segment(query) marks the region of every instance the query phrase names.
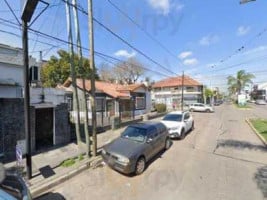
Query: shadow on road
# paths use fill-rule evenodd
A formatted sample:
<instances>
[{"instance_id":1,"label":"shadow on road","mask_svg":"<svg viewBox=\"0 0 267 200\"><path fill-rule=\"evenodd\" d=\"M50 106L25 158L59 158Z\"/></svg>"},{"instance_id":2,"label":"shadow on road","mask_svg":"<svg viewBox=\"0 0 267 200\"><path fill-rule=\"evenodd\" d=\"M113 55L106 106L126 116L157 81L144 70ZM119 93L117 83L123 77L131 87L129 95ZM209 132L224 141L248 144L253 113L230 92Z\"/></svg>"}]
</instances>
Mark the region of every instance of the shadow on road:
<instances>
[{"instance_id":1,"label":"shadow on road","mask_svg":"<svg viewBox=\"0 0 267 200\"><path fill-rule=\"evenodd\" d=\"M267 152L267 148L265 146L261 145L256 145L245 141L229 140L218 140L216 148L217 149L221 147L228 148L245 149L253 150L257 150L265 152Z\"/></svg>"},{"instance_id":2,"label":"shadow on road","mask_svg":"<svg viewBox=\"0 0 267 200\"><path fill-rule=\"evenodd\" d=\"M255 174L254 178L258 186L258 187L262 192L265 198L267 197L267 166L265 166L263 167L258 169L256 173Z\"/></svg>"},{"instance_id":3,"label":"shadow on road","mask_svg":"<svg viewBox=\"0 0 267 200\"><path fill-rule=\"evenodd\" d=\"M48 193L47 193L41 196L34 199L35 200L65 200L65 197L58 193L54 193L50 192Z\"/></svg>"}]
</instances>

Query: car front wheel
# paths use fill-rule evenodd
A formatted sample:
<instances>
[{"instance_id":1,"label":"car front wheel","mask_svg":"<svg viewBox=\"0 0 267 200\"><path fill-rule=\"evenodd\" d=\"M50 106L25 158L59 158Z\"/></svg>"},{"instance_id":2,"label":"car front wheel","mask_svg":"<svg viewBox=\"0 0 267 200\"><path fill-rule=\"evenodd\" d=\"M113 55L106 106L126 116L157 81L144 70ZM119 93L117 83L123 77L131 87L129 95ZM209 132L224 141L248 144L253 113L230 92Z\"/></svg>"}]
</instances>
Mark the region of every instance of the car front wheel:
<instances>
[{"instance_id":1,"label":"car front wheel","mask_svg":"<svg viewBox=\"0 0 267 200\"><path fill-rule=\"evenodd\" d=\"M168 137L165 142L165 150L169 149L171 145L171 141Z\"/></svg>"},{"instance_id":2,"label":"car front wheel","mask_svg":"<svg viewBox=\"0 0 267 200\"><path fill-rule=\"evenodd\" d=\"M142 174L144 171L146 166L146 162L144 157L141 157L137 160L135 170L135 174L138 175Z\"/></svg>"}]
</instances>

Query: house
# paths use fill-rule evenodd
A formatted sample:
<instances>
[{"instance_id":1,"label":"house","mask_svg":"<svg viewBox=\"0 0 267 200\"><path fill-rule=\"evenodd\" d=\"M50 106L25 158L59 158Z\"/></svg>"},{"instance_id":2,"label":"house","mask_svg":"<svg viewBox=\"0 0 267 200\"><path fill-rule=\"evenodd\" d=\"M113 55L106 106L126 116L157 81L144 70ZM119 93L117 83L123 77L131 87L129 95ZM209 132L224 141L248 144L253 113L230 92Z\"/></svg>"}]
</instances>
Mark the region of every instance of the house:
<instances>
[{"instance_id":1,"label":"house","mask_svg":"<svg viewBox=\"0 0 267 200\"><path fill-rule=\"evenodd\" d=\"M259 99L267 100L267 83L265 83L267 82L256 85L253 88L253 92L252 90L251 94L254 100Z\"/></svg>"},{"instance_id":2,"label":"house","mask_svg":"<svg viewBox=\"0 0 267 200\"><path fill-rule=\"evenodd\" d=\"M100 81L95 81L95 89L96 87L95 95L97 116L101 115L106 118L117 116L121 118L121 119L126 118L133 118L136 116L144 114L150 111L151 105L151 100L150 93L147 86L144 84L138 84L124 85L106 82ZM85 88L88 96L87 103L89 110L89 119L91 119L91 107L89 99L91 95L90 93L91 89L91 80L85 80L85 87L83 87L82 79L77 79L77 84L81 110L83 110L82 93ZM70 77L63 85L63 87L67 88L72 90L72 81Z\"/></svg>"},{"instance_id":3,"label":"house","mask_svg":"<svg viewBox=\"0 0 267 200\"><path fill-rule=\"evenodd\" d=\"M23 95L22 89L24 84L23 77L23 52L21 48L12 47L4 44L0 44L0 72L1 70L0 77L0 98L21 98ZM32 85L37 84L40 79L40 70L42 62L37 62L37 60L36 59L30 56L29 59L30 72L29 74Z\"/></svg>"},{"instance_id":4,"label":"house","mask_svg":"<svg viewBox=\"0 0 267 200\"><path fill-rule=\"evenodd\" d=\"M15 158L15 153L14 149L18 143L25 147L25 137L24 104L23 94L24 80L23 52L21 48L17 48L2 44L0 44L0 127L0 155L4 155L5 158L9 159ZM69 113L67 101L67 94L65 90L61 90L50 88L38 88L40 81L40 69L43 62L39 62L34 58L30 56L29 59L29 73L31 86L30 91L30 125L32 144L32 151L57 145L66 143L70 141L70 134ZM42 61L41 56L40 59Z\"/></svg>"},{"instance_id":5,"label":"house","mask_svg":"<svg viewBox=\"0 0 267 200\"><path fill-rule=\"evenodd\" d=\"M197 81L188 76L184 76L184 81L182 76L176 76L178 77L173 77L169 78L159 81L152 85L152 89L151 93L152 101L157 104L157 103L161 103L166 104L168 110L169 109L179 106L181 104L182 94L183 92L183 95L184 103L188 104L198 102L203 102L203 85Z\"/></svg>"}]
</instances>

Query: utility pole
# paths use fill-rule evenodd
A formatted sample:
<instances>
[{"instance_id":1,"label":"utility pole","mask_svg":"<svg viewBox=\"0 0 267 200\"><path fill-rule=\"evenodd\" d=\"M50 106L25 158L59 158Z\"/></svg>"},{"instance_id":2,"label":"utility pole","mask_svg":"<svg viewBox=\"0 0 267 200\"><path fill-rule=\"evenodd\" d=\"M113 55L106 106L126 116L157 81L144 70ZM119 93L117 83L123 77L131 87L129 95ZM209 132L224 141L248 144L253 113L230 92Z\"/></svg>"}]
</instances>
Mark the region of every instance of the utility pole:
<instances>
[{"instance_id":1,"label":"utility pole","mask_svg":"<svg viewBox=\"0 0 267 200\"><path fill-rule=\"evenodd\" d=\"M181 109L183 112L184 102L184 72L183 70L182 77L182 89L181 102L182 102Z\"/></svg>"},{"instance_id":2,"label":"utility pole","mask_svg":"<svg viewBox=\"0 0 267 200\"><path fill-rule=\"evenodd\" d=\"M84 129L86 141L86 154L89 158L90 154L90 141L88 127L88 110L86 94L85 77L86 70L84 69L83 64L83 56L82 52L81 43L80 32L78 15L77 6L77 0L72 0L73 8L74 19L75 31L76 35L78 52L79 62L79 70L82 74L83 93L84 110L85 114L84 125Z\"/></svg>"},{"instance_id":3,"label":"utility pole","mask_svg":"<svg viewBox=\"0 0 267 200\"><path fill-rule=\"evenodd\" d=\"M81 144L80 125L80 111L78 95L76 79L76 73L74 63L74 51L73 44L72 31L71 20L69 0L67 0L65 6L66 4L66 18L67 22L68 38L69 45L70 61L70 68L72 81L73 91L73 106L74 112L75 112L78 114L76 115L77 119L75 119L75 127L77 140L77 144L79 145Z\"/></svg>"},{"instance_id":4,"label":"utility pole","mask_svg":"<svg viewBox=\"0 0 267 200\"><path fill-rule=\"evenodd\" d=\"M95 96L95 73L94 54L94 41L93 22L93 9L92 0L88 0L88 19L89 37L90 55L90 66L92 70L91 77L91 103L92 121L92 135L93 145L92 150L93 156L96 156L97 154L97 143L96 128L97 124L96 117Z\"/></svg>"},{"instance_id":5,"label":"utility pole","mask_svg":"<svg viewBox=\"0 0 267 200\"><path fill-rule=\"evenodd\" d=\"M26 153L26 168L27 178L30 179L32 178L32 167L31 148L31 143L32 145L31 138L31 132L30 113L30 104L29 85L29 65L28 46L28 25L27 23L24 19L22 22L22 26L23 30L22 33L23 53L24 73L24 115L25 123Z\"/></svg>"},{"instance_id":6,"label":"utility pole","mask_svg":"<svg viewBox=\"0 0 267 200\"><path fill-rule=\"evenodd\" d=\"M32 172L31 143L32 145L31 138L31 133L30 112L30 102L29 81L29 65L28 44L28 24L31 20L33 14L39 1L40 0L25 0L23 6L21 18L22 20L22 41L23 51L24 79L24 117L25 129L26 151L26 168L27 178L30 179L32 178Z\"/></svg>"}]
</instances>

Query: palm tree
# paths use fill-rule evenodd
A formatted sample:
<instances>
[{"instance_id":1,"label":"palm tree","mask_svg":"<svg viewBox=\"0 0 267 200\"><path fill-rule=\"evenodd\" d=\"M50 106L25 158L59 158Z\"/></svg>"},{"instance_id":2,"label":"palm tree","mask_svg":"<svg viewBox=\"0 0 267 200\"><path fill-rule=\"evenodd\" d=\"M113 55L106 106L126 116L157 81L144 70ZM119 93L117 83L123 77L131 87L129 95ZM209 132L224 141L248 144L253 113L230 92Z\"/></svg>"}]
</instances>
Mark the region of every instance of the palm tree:
<instances>
[{"instance_id":1,"label":"palm tree","mask_svg":"<svg viewBox=\"0 0 267 200\"><path fill-rule=\"evenodd\" d=\"M240 70L239 72L238 70L236 77L232 76L228 76L227 78L228 82L228 89L231 94L237 93L240 94L243 89L250 83L252 83L252 79L256 77L254 75L250 73L246 73L245 70Z\"/></svg>"}]
</instances>

